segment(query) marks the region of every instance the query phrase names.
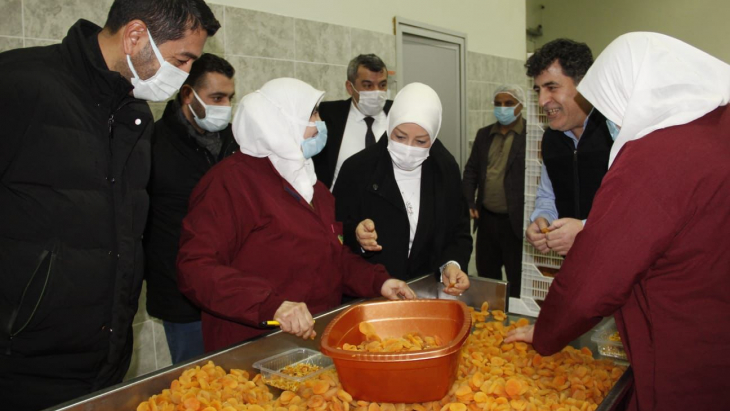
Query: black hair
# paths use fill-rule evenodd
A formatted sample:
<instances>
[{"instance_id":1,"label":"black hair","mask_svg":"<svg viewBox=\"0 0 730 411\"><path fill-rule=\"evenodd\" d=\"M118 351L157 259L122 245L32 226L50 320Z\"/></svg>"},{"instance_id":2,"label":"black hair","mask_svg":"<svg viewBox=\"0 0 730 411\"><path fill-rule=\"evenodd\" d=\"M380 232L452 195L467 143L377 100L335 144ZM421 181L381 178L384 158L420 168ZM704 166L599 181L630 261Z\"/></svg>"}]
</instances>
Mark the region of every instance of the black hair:
<instances>
[{"instance_id":1,"label":"black hair","mask_svg":"<svg viewBox=\"0 0 730 411\"><path fill-rule=\"evenodd\" d=\"M378 73L387 70L385 63L375 54L361 54L350 61L347 70L347 78L353 85L357 78L357 73L360 66L363 66L369 70Z\"/></svg>"},{"instance_id":2,"label":"black hair","mask_svg":"<svg viewBox=\"0 0 730 411\"><path fill-rule=\"evenodd\" d=\"M591 50L585 43L581 43L568 39L560 38L547 43L540 48L531 56L526 60L527 76L534 78L538 76L557 60L562 68L563 74L573 79L576 85L580 82L593 63L593 58Z\"/></svg>"},{"instance_id":3,"label":"black hair","mask_svg":"<svg viewBox=\"0 0 730 411\"><path fill-rule=\"evenodd\" d=\"M206 3L202 0L115 0L109 11L105 27L115 33L126 24L133 20L138 19L145 23L156 44L160 45L167 41L180 39L184 37L186 31L202 29L206 31L209 36L213 36L221 26Z\"/></svg>"},{"instance_id":4,"label":"black hair","mask_svg":"<svg viewBox=\"0 0 730 411\"><path fill-rule=\"evenodd\" d=\"M188 85L194 88L199 85L200 81L206 73L216 72L224 75L231 80L235 74L235 70L229 62L222 58L214 54L208 53L204 53L199 59L195 60L191 66L190 72L183 85Z\"/></svg>"}]
</instances>

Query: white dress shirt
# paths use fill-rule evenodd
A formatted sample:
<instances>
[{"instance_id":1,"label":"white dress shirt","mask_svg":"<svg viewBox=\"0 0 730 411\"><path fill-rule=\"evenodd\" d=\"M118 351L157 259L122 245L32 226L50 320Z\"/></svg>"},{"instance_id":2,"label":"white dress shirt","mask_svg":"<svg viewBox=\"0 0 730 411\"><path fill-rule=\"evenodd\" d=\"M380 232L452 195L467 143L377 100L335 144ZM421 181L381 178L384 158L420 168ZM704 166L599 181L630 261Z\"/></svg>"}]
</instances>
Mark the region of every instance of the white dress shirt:
<instances>
[{"instance_id":1,"label":"white dress shirt","mask_svg":"<svg viewBox=\"0 0 730 411\"><path fill-rule=\"evenodd\" d=\"M344 161L365 148L365 137L367 130L367 126L364 120L365 115L360 112L352 101L342 139L342 140L334 173L332 185L329 190L332 190L336 182L337 177ZM373 117L374 121L372 127L376 143L387 129L387 115L382 111Z\"/></svg>"}]
</instances>

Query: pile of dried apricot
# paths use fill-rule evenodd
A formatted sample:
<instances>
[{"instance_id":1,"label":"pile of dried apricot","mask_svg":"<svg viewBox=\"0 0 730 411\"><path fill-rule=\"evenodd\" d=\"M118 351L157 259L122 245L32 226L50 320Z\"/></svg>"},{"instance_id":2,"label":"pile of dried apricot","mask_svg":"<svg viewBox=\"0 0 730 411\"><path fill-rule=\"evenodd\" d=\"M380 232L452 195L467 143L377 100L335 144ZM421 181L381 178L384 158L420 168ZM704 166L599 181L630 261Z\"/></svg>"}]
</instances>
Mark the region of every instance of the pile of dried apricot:
<instances>
[{"instance_id":1,"label":"pile of dried apricot","mask_svg":"<svg viewBox=\"0 0 730 411\"><path fill-rule=\"evenodd\" d=\"M314 364L302 363L298 363L296 364L290 365L283 368L279 371L283 374L296 377L302 377L319 371L322 368Z\"/></svg>"},{"instance_id":2,"label":"pile of dried apricot","mask_svg":"<svg viewBox=\"0 0 730 411\"><path fill-rule=\"evenodd\" d=\"M284 391L275 400L259 374L250 380L247 372L234 369L228 373L211 362L204 366L184 371L180 378L173 381L170 388L142 403L137 407L138 411L334 411L570 411L595 410L625 369L609 360L595 360L588 348L576 349L568 346L561 352L548 357L539 356L529 344L519 342L506 344L502 341L509 330L529 324L526 318L506 325L504 312L495 310L490 313L485 303L479 311L470 309L475 328L462 349L457 379L446 396L439 401L413 404L398 404L358 401L342 388L335 371L327 371L302 383L296 390ZM490 316L497 321L485 321Z\"/></svg>"},{"instance_id":3,"label":"pile of dried apricot","mask_svg":"<svg viewBox=\"0 0 730 411\"><path fill-rule=\"evenodd\" d=\"M377 334L373 325L367 322L361 322L358 327L359 331L365 335L365 340L356 345L345 343L341 348L345 350L353 351L374 352L388 352L393 353L398 352L419 351L438 347L444 344L439 336L423 336L418 333L409 333L400 338L389 338L383 339Z\"/></svg>"},{"instance_id":4,"label":"pile of dried apricot","mask_svg":"<svg viewBox=\"0 0 730 411\"><path fill-rule=\"evenodd\" d=\"M263 381L261 374L257 374L251 381L248 372L242 370L234 369L227 373L219 366L215 366L213 362L209 362L205 365L185 370L180 377L172 382L169 389L164 389L161 394L152 396L146 401L138 405L137 411L178 411L190 410L213 411L234 411L241 410L260 411L271 410L270 404L274 402L273 395Z\"/></svg>"},{"instance_id":5,"label":"pile of dried apricot","mask_svg":"<svg viewBox=\"0 0 730 411\"><path fill-rule=\"evenodd\" d=\"M322 368L316 365L304 362L287 366L278 371L281 373L298 379L317 372ZM268 378L264 377L264 382L269 385L284 390L295 390L300 386L300 381L280 377L275 374L270 374Z\"/></svg>"}]
</instances>

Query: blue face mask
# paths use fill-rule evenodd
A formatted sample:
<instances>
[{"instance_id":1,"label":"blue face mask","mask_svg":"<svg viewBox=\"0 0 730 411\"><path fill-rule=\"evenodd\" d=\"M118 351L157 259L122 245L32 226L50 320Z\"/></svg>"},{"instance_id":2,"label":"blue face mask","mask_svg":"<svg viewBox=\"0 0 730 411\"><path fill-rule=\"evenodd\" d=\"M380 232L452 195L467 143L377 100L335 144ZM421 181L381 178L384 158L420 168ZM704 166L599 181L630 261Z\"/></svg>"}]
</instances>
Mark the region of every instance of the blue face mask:
<instances>
[{"instance_id":1,"label":"blue face mask","mask_svg":"<svg viewBox=\"0 0 730 411\"><path fill-rule=\"evenodd\" d=\"M505 126L511 124L516 121L517 117L515 114L515 109L520 105L512 107L494 107L494 114L500 124L505 125Z\"/></svg>"},{"instance_id":2,"label":"blue face mask","mask_svg":"<svg viewBox=\"0 0 730 411\"><path fill-rule=\"evenodd\" d=\"M610 135L614 141L618 135L620 131L620 129L615 123L610 120L607 119L606 121Z\"/></svg>"},{"instance_id":3,"label":"blue face mask","mask_svg":"<svg viewBox=\"0 0 730 411\"><path fill-rule=\"evenodd\" d=\"M305 159L309 159L321 152L325 146L327 141L327 129L326 125L324 121L315 121L314 124L317 128L318 132L316 136L303 140L301 145L303 154Z\"/></svg>"}]
</instances>

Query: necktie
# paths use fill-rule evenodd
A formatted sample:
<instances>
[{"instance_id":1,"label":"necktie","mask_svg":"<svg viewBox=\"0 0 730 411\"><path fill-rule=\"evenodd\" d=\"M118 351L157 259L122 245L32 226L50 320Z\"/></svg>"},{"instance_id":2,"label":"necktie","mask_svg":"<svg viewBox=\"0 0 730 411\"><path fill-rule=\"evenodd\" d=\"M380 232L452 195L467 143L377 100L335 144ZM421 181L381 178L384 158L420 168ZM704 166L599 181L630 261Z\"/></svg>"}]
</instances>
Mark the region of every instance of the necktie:
<instances>
[{"instance_id":1,"label":"necktie","mask_svg":"<svg viewBox=\"0 0 730 411\"><path fill-rule=\"evenodd\" d=\"M366 148L374 144L375 144L375 136L372 129L372 125L374 121L374 117L367 116L363 118L366 123L367 127L367 131L365 137L365 146Z\"/></svg>"}]
</instances>

